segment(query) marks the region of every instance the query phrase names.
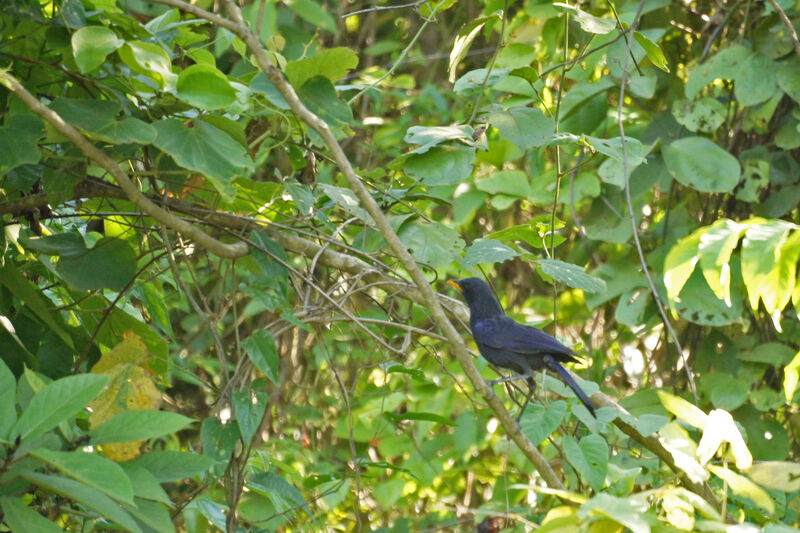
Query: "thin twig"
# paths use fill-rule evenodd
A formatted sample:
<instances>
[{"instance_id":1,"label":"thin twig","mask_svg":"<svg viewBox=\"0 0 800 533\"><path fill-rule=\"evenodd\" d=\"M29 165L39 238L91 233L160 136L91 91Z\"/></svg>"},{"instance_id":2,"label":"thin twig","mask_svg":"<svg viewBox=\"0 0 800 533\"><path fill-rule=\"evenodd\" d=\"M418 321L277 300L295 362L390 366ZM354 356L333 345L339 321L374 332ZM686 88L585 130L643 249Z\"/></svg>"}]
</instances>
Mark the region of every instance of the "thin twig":
<instances>
[{"instance_id":1,"label":"thin twig","mask_svg":"<svg viewBox=\"0 0 800 533\"><path fill-rule=\"evenodd\" d=\"M367 13L372 12L391 10L397 9L412 8L416 8L420 5L427 2L429 0L421 0L407 4L388 6L378 6L347 13L341 16L342 19L345 19L349 17Z\"/></svg>"}]
</instances>

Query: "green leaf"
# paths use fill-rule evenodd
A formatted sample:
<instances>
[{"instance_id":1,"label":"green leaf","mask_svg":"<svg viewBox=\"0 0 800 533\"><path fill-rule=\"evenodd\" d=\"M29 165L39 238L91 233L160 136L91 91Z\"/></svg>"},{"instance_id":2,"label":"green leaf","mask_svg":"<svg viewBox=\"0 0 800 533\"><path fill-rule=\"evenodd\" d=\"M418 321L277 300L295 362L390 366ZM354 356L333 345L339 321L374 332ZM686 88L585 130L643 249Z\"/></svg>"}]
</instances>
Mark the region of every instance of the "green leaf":
<instances>
[{"instance_id":1,"label":"green leaf","mask_svg":"<svg viewBox=\"0 0 800 533\"><path fill-rule=\"evenodd\" d=\"M757 345L748 351L742 351L736 354L738 360L760 363L765 363L771 365L776 369L791 361L795 353L795 349L788 345L776 342L768 342Z\"/></svg>"},{"instance_id":2,"label":"green leaf","mask_svg":"<svg viewBox=\"0 0 800 533\"><path fill-rule=\"evenodd\" d=\"M187 427L195 421L189 418L174 412L151 410L129 410L121 412L89 432L91 444L95 445L116 442L125 442L150 439L177 432Z\"/></svg>"},{"instance_id":3,"label":"green leaf","mask_svg":"<svg viewBox=\"0 0 800 533\"><path fill-rule=\"evenodd\" d=\"M96 453L88 453L78 450L69 452L57 451L46 449L36 449L29 454L38 458L85 485L100 491L117 500L123 502L133 503L133 491L131 483L123 469L115 462Z\"/></svg>"},{"instance_id":4,"label":"green leaf","mask_svg":"<svg viewBox=\"0 0 800 533\"><path fill-rule=\"evenodd\" d=\"M498 83L499 81L509 76L509 69L494 69L490 72L485 68L470 71L461 76L455 83L453 87L454 93L462 95L477 90L483 86L488 74L488 79L485 83L486 87L491 87Z\"/></svg>"},{"instance_id":5,"label":"green leaf","mask_svg":"<svg viewBox=\"0 0 800 533\"><path fill-rule=\"evenodd\" d=\"M783 387L787 403L791 403L795 393L800 376L800 350L798 352L784 370L784 378Z\"/></svg>"},{"instance_id":6,"label":"green leaf","mask_svg":"<svg viewBox=\"0 0 800 533\"><path fill-rule=\"evenodd\" d=\"M42 121L36 116L28 114L15 114L6 118L4 126L0 127L0 176L21 165L38 163L41 158L38 142L44 133Z\"/></svg>"},{"instance_id":7,"label":"green leaf","mask_svg":"<svg viewBox=\"0 0 800 533\"><path fill-rule=\"evenodd\" d=\"M228 197L233 194L231 183L235 176L247 176L253 169L253 164L244 147L235 141L230 135L206 122L195 120L186 125L179 119L164 119L153 124L157 131L157 137L153 144L173 158L181 167L203 173L221 194Z\"/></svg>"},{"instance_id":8,"label":"green leaf","mask_svg":"<svg viewBox=\"0 0 800 533\"><path fill-rule=\"evenodd\" d=\"M564 451L568 461L591 486L596 493L603 487L608 469L608 458L609 450L608 445L602 436L594 434L582 438L578 444L573 438L565 438L563 442Z\"/></svg>"},{"instance_id":9,"label":"green leaf","mask_svg":"<svg viewBox=\"0 0 800 533\"><path fill-rule=\"evenodd\" d=\"M536 404L532 404L528 406L520 422L520 426L523 432L530 440L533 444L537 446L543 442L561 423L566 413L567 407L567 403L562 400L556 400L549 403L546 407Z\"/></svg>"},{"instance_id":10,"label":"green leaf","mask_svg":"<svg viewBox=\"0 0 800 533\"><path fill-rule=\"evenodd\" d=\"M673 395L665 391L660 390L655 392L657 392L659 399L664 407L678 418L697 428L704 429L708 416L703 411L683 398Z\"/></svg>"},{"instance_id":11,"label":"green leaf","mask_svg":"<svg viewBox=\"0 0 800 533\"><path fill-rule=\"evenodd\" d=\"M332 83L346 76L349 71L357 67L358 63L358 56L354 51L344 47L339 47L322 51L310 57L296 61L289 61L285 68L286 77L294 87L299 88L309 80L317 76L325 77Z\"/></svg>"},{"instance_id":12,"label":"green leaf","mask_svg":"<svg viewBox=\"0 0 800 533\"><path fill-rule=\"evenodd\" d=\"M747 384L734 379L725 381L715 386L711 391L711 400L714 406L720 409L731 411L743 405L747 399L749 390Z\"/></svg>"},{"instance_id":13,"label":"green leaf","mask_svg":"<svg viewBox=\"0 0 800 533\"><path fill-rule=\"evenodd\" d=\"M108 381L108 376L91 374L80 374L59 379L48 384L33 397L30 403L21 415L10 435L19 435L22 440L31 440L42 435L63 421L77 414L101 391Z\"/></svg>"},{"instance_id":14,"label":"green leaf","mask_svg":"<svg viewBox=\"0 0 800 533\"><path fill-rule=\"evenodd\" d=\"M103 26L84 26L73 34L71 40L73 54L77 65L80 71L85 74L93 70L103 64L108 55L122 46L126 42L119 38L114 31Z\"/></svg>"},{"instance_id":15,"label":"green leaf","mask_svg":"<svg viewBox=\"0 0 800 533\"><path fill-rule=\"evenodd\" d=\"M57 273L73 288L80 291L93 290L106 288L116 290L120 290L130 283L137 271L137 260L136 253L124 239L104 238L95 244L93 248L78 255L62 256L57 265Z\"/></svg>"},{"instance_id":16,"label":"green leaf","mask_svg":"<svg viewBox=\"0 0 800 533\"><path fill-rule=\"evenodd\" d=\"M508 111L492 113L488 119L491 124L499 130L500 135L511 141L524 151L533 147L541 146L551 141L555 130L555 123L551 117L546 117L539 109L524 107L517 107Z\"/></svg>"},{"instance_id":17,"label":"green leaf","mask_svg":"<svg viewBox=\"0 0 800 533\"><path fill-rule=\"evenodd\" d=\"M494 195L501 194L518 197L527 198L531 193L531 186L524 171L520 170L502 170L492 173L490 177L478 180L474 183L477 189Z\"/></svg>"},{"instance_id":18,"label":"green leaf","mask_svg":"<svg viewBox=\"0 0 800 533\"><path fill-rule=\"evenodd\" d=\"M634 32L634 37L638 43L642 46L651 62L658 68L668 73L670 72L668 64L665 56L658 44L652 41L639 31Z\"/></svg>"},{"instance_id":19,"label":"green leaf","mask_svg":"<svg viewBox=\"0 0 800 533\"><path fill-rule=\"evenodd\" d=\"M395 423L407 420L414 420L429 421L450 426L457 426L457 422L455 422L446 417L434 413L422 412L412 412L408 411L401 414L397 414L388 412L383 413L384 417L390 421Z\"/></svg>"},{"instance_id":20,"label":"green leaf","mask_svg":"<svg viewBox=\"0 0 800 533\"><path fill-rule=\"evenodd\" d=\"M678 140L662 148L665 163L669 172L677 182L702 192L731 192L739 182L741 171L739 163L735 157L708 139L701 137L686 137Z\"/></svg>"},{"instance_id":21,"label":"green leaf","mask_svg":"<svg viewBox=\"0 0 800 533\"><path fill-rule=\"evenodd\" d=\"M132 461L133 465L141 467L152 473L160 483L180 481L185 478L190 478L205 472L215 465L217 461L207 456L189 452L171 451L154 451L140 456Z\"/></svg>"},{"instance_id":22,"label":"green leaf","mask_svg":"<svg viewBox=\"0 0 800 533\"><path fill-rule=\"evenodd\" d=\"M156 131L151 125L133 117L126 117L121 120L116 118L123 108L119 103L106 100L86 99L75 99L63 97L58 97L48 106L57 113L66 121L77 127L90 137L113 144L135 143L144 144L152 143L156 137Z\"/></svg>"},{"instance_id":23,"label":"green leaf","mask_svg":"<svg viewBox=\"0 0 800 533\"><path fill-rule=\"evenodd\" d=\"M10 497L4 497L0 499L0 507L3 512L3 519L11 531L35 531L38 533L60 533L63 531L61 527L48 520L32 508L24 504L20 498Z\"/></svg>"},{"instance_id":24,"label":"green leaf","mask_svg":"<svg viewBox=\"0 0 800 533\"><path fill-rule=\"evenodd\" d=\"M766 311L772 315L777 328L779 328L780 312L789 301L795 284L796 254L791 254L795 262L790 263L781 259L781 250L789 235L790 225L782 220L771 220L753 219L748 222L744 235L741 255L742 275L748 294L749 303L754 310L758 310L759 300L763 301Z\"/></svg>"},{"instance_id":25,"label":"green leaf","mask_svg":"<svg viewBox=\"0 0 800 533\"><path fill-rule=\"evenodd\" d=\"M330 80L322 76L316 76L302 85L297 92L299 97L305 105L333 128L340 128L353 122L353 115L350 106L339 98L337 91Z\"/></svg>"},{"instance_id":26,"label":"green leaf","mask_svg":"<svg viewBox=\"0 0 800 533\"><path fill-rule=\"evenodd\" d=\"M776 76L777 66L772 59L760 53L756 52L749 56L741 66L734 78L734 94L739 103L743 106L753 106L768 101L776 94L778 87Z\"/></svg>"},{"instance_id":27,"label":"green leaf","mask_svg":"<svg viewBox=\"0 0 800 533\"><path fill-rule=\"evenodd\" d=\"M553 6L561 8L571 14L571 15L584 31L594 34L606 34L614 30L616 23L614 19L606 19L594 16L576 7L561 3L553 3Z\"/></svg>"},{"instance_id":28,"label":"green leaf","mask_svg":"<svg viewBox=\"0 0 800 533\"><path fill-rule=\"evenodd\" d=\"M17 422L16 403L16 381L13 375L4 362L0 358L0 440L8 440L7 438L9 431Z\"/></svg>"},{"instance_id":29,"label":"green leaf","mask_svg":"<svg viewBox=\"0 0 800 533\"><path fill-rule=\"evenodd\" d=\"M538 267L545 273L557 281L562 282L571 287L580 289L586 292L595 293L604 291L606 287L605 281L599 278L590 275L586 273L583 267L553 259L543 259L536 262Z\"/></svg>"},{"instance_id":30,"label":"green leaf","mask_svg":"<svg viewBox=\"0 0 800 533\"><path fill-rule=\"evenodd\" d=\"M249 489L270 499L275 507L280 509L303 508L308 516L311 516L306 500L298 489L277 474L270 472L260 472L251 476L247 483Z\"/></svg>"},{"instance_id":31,"label":"green leaf","mask_svg":"<svg viewBox=\"0 0 800 533\"><path fill-rule=\"evenodd\" d=\"M173 506L173 504L164 490L154 476L150 472L143 468L128 461L119 464L125 472L131 483L135 497L140 498L144 498L162 503L168 506Z\"/></svg>"},{"instance_id":32,"label":"green leaf","mask_svg":"<svg viewBox=\"0 0 800 533\"><path fill-rule=\"evenodd\" d=\"M121 59L135 72L153 80L162 89L173 89L178 78L172 71L171 61L169 55L162 47L152 43L140 41L127 41L118 51Z\"/></svg>"},{"instance_id":33,"label":"green leaf","mask_svg":"<svg viewBox=\"0 0 800 533\"><path fill-rule=\"evenodd\" d=\"M503 15L502 11L497 11L486 17L480 17L473 20L459 31L455 38L449 58L448 71L448 81L452 84L456 79L456 69L458 65L466 55L472 43L486 23L491 20L501 20Z\"/></svg>"},{"instance_id":34,"label":"green leaf","mask_svg":"<svg viewBox=\"0 0 800 533\"><path fill-rule=\"evenodd\" d=\"M87 507L96 511L101 515L133 532L138 533L142 531L130 515L121 508L119 504L101 492L69 478L53 475L48 475L31 472L27 472L21 476L34 484L63 496L81 503Z\"/></svg>"},{"instance_id":35,"label":"green leaf","mask_svg":"<svg viewBox=\"0 0 800 533\"><path fill-rule=\"evenodd\" d=\"M279 368L279 360L275 340L271 333L267 330L263 329L259 329L254 332L246 339L242 343L242 347L256 368L260 371L271 381L278 386L279 384L278 372Z\"/></svg>"},{"instance_id":36,"label":"green leaf","mask_svg":"<svg viewBox=\"0 0 800 533\"><path fill-rule=\"evenodd\" d=\"M724 49L708 60L704 63L692 69L685 87L685 94L687 98L692 99L702 88L715 79L733 79L742 67L745 62L753 53L750 49L740 45L735 45Z\"/></svg>"},{"instance_id":37,"label":"green leaf","mask_svg":"<svg viewBox=\"0 0 800 533\"><path fill-rule=\"evenodd\" d=\"M158 533L175 533L175 528L170 513L164 506L152 501L140 498L136 498L134 504L123 504L124 509L143 524L151 528Z\"/></svg>"},{"instance_id":38,"label":"green leaf","mask_svg":"<svg viewBox=\"0 0 800 533\"><path fill-rule=\"evenodd\" d=\"M471 145L474 129L466 125L459 126L435 126L431 127L417 126L409 127L403 140L407 143L420 145L419 147L409 153L421 154L426 152L431 148L448 141L454 140L463 141Z\"/></svg>"},{"instance_id":39,"label":"green leaf","mask_svg":"<svg viewBox=\"0 0 800 533\"><path fill-rule=\"evenodd\" d=\"M313 0L285 0L284 3L301 18L309 23L314 27L320 28L332 33L337 34L338 30L337 24L333 17L317 2Z\"/></svg>"},{"instance_id":40,"label":"green leaf","mask_svg":"<svg viewBox=\"0 0 800 533\"><path fill-rule=\"evenodd\" d=\"M777 71L776 76L776 80L780 88L796 102L800 102L800 71L796 62L784 62Z\"/></svg>"},{"instance_id":41,"label":"green leaf","mask_svg":"<svg viewBox=\"0 0 800 533\"><path fill-rule=\"evenodd\" d=\"M207 65L195 64L182 71L177 79L177 96L191 105L207 110L214 110L227 107L236 101L236 92L224 74L213 66Z\"/></svg>"},{"instance_id":42,"label":"green leaf","mask_svg":"<svg viewBox=\"0 0 800 533\"><path fill-rule=\"evenodd\" d=\"M456 231L438 222L424 223L413 221L403 225L398 233L399 238L417 261L428 265L433 268L439 268L452 262L460 260L461 252L465 244Z\"/></svg>"},{"instance_id":43,"label":"green leaf","mask_svg":"<svg viewBox=\"0 0 800 533\"><path fill-rule=\"evenodd\" d=\"M731 452L735 458L737 469L746 470L753 464L753 458L743 439L742 435L732 417L727 411L720 409L714 409L709 413L703 433L696 452L699 461L703 464L709 462L723 443L729 443Z\"/></svg>"},{"instance_id":44,"label":"green leaf","mask_svg":"<svg viewBox=\"0 0 800 533\"><path fill-rule=\"evenodd\" d=\"M738 496L748 498L770 514L775 512L774 503L769 494L757 485L745 477L726 468L714 465L707 465L707 468L718 477L726 481L732 492Z\"/></svg>"},{"instance_id":45,"label":"green leaf","mask_svg":"<svg viewBox=\"0 0 800 533\"><path fill-rule=\"evenodd\" d=\"M499 241L486 238L488 239L477 239L466 249L466 253L462 261L462 267L466 269L471 268L477 264L492 263L501 263L511 259L520 255L519 253L507 245Z\"/></svg>"},{"instance_id":46,"label":"green leaf","mask_svg":"<svg viewBox=\"0 0 800 533\"><path fill-rule=\"evenodd\" d=\"M707 97L696 100L677 100L672 103L672 113L676 120L690 131L695 132L699 132L713 133L723 124L727 114L727 109L718 99Z\"/></svg>"},{"instance_id":47,"label":"green leaf","mask_svg":"<svg viewBox=\"0 0 800 533\"><path fill-rule=\"evenodd\" d=\"M693 272L700 258L698 251L705 228L701 228L688 236L683 238L675 245L671 248L666 257L664 265L664 284L667 290L667 294L670 305L674 308L674 302L679 300L678 296Z\"/></svg>"},{"instance_id":48,"label":"green leaf","mask_svg":"<svg viewBox=\"0 0 800 533\"><path fill-rule=\"evenodd\" d=\"M474 147L444 145L431 147L423 153L412 152L402 156L391 163L389 168L401 168L407 175L420 181L429 186L440 186L455 185L464 181L472 174L476 151Z\"/></svg>"},{"instance_id":49,"label":"green leaf","mask_svg":"<svg viewBox=\"0 0 800 533\"><path fill-rule=\"evenodd\" d=\"M704 278L715 295L729 306L731 305L731 268L729 263L732 252L737 247L739 239L746 226L727 219L722 219L705 228L701 228L696 233L700 240L697 243L693 238L689 244L679 244L683 247L679 252L688 255L692 252L686 246L696 246L699 253L699 260ZM685 257L681 260L687 260L696 262L696 258ZM680 259L668 256L672 268L672 262ZM678 248L674 247L669 254Z\"/></svg>"},{"instance_id":50,"label":"green leaf","mask_svg":"<svg viewBox=\"0 0 800 533\"><path fill-rule=\"evenodd\" d=\"M360 206L360 201L353 191L347 188L322 183L318 185L326 195L345 211L355 216L370 225L374 225L374 221L367 211Z\"/></svg>"},{"instance_id":51,"label":"green leaf","mask_svg":"<svg viewBox=\"0 0 800 533\"><path fill-rule=\"evenodd\" d=\"M795 462L773 461L759 461L752 466L746 473L751 480L768 489L786 492L794 492L800 489L800 463Z\"/></svg>"},{"instance_id":52,"label":"green leaf","mask_svg":"<svg viewBox=\"0 0 800 533\"><path fill-rule=\"evenodd\" d=\"M626 527L633 533L650 533L651 527L644 512L646 508L632 499L622 498L618 498L606 493L602 493L597 495L581 506L581 513L590 514L598 518L605 517Z\"/></svg>"},{"instance_id":53,"label":"green leaf","mask_svg":"<svg viewBox=\"0 0 800 533\"><path fill-rule=\"evenodd\" d=\"M257 391L244 390L234 392L232 396L232 401L239 429L244 443L249 446L262 420L267 407L267 397L265 392Z\"/></svg>"}]
</instances>

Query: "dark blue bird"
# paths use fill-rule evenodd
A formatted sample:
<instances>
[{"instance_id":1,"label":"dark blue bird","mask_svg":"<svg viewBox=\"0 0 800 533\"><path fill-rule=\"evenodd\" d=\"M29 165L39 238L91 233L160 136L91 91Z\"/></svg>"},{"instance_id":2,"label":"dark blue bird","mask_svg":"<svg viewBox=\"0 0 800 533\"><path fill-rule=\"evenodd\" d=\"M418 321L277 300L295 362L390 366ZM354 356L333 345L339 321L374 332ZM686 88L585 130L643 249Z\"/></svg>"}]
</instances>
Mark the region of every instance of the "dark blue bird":
<instances>
[{"instance_id":1,"label":"dark blue bird","mask_svg":"<svg viewBox=\"0 0 800 533\"><path fill-rule=\"evenodd\" d=\"M557 372L591 413L595 414L594 405L586 394L577 384L561 363L578 361L573 351L549 335L539 330L519 323L507 316L487 283L478 277L459 280L451 280L447 282L461 291L470 310L470 325L475 342L482 356L496 366L512 370L527 378L529 389L528 400L517 418L520 418L535 387L534 372L546 368Z\"/></svg>"}]
</instances>

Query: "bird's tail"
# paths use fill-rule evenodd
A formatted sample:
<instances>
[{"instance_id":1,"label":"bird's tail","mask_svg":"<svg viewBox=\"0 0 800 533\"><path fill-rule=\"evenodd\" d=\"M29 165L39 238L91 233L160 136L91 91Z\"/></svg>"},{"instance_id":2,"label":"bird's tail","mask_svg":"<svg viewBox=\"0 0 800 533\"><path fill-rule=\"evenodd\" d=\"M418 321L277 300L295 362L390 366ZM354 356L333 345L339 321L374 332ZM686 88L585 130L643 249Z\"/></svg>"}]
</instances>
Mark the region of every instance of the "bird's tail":
<instances>
[{"instance_id":1,"label":"bird's tail","mask_svg":"<svg viewBox=\"0 0 800 533\"><path fill-rule=\"evenodd\" d=\"M593 416L595 416L595 407L590 399L574 380L568 371L556 360L548 355L543 358L550 368L558 373L564 381L573 391Z\"/></svg>"}]
</instances>

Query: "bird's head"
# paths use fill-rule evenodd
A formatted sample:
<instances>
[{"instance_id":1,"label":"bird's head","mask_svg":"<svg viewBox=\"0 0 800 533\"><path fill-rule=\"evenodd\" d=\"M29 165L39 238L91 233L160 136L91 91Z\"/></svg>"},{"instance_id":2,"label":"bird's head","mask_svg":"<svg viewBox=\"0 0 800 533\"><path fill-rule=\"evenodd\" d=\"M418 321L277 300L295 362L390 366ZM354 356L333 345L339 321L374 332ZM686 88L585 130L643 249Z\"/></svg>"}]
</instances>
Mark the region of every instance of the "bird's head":
<instances>
[{"instance_id":1,"label":"bird's head","mask_svg":"<svg viewBox=\"0 0 800 533\"><path fill-rule=\"evenodd\" d=\"M446 283L456 288L462 293L465 300L470 309L471 320L490 317L497 315L503 315L504 312L487 282L475 277L458 280L450 280Z\"/></svg>"}]
</instances>

